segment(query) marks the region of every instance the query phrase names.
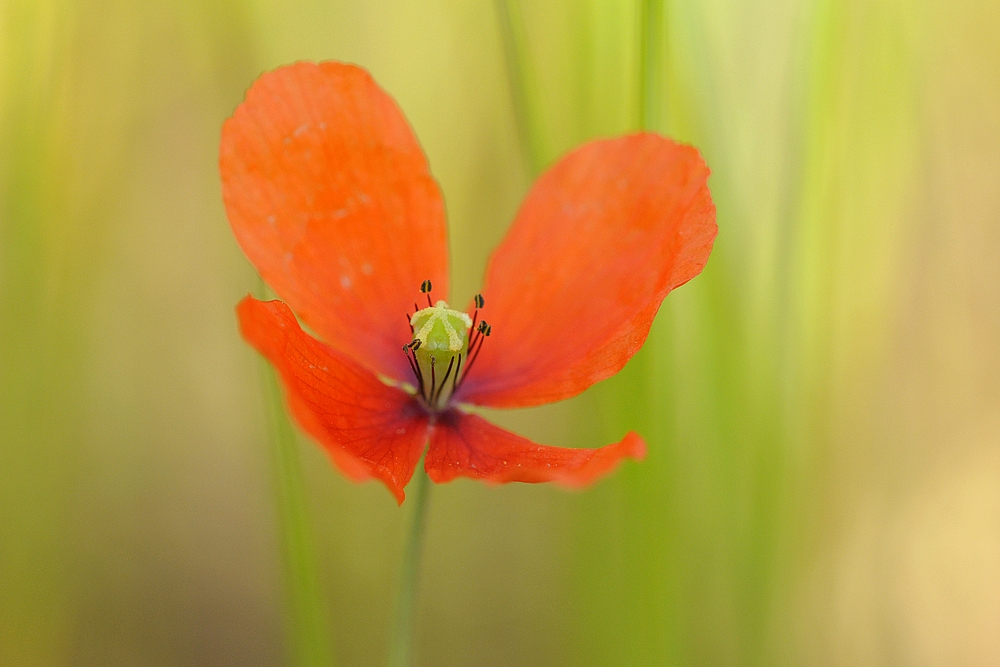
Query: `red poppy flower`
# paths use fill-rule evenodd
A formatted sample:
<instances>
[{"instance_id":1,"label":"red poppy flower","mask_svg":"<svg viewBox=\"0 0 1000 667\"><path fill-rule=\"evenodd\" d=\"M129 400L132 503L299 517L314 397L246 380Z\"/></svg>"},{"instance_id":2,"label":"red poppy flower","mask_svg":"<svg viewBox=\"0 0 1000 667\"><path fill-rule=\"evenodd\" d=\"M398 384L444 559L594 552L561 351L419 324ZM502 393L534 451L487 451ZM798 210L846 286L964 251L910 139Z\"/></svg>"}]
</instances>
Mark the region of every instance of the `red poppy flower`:
<instances>
[{"instance_id":1,"label":"red poppy flower","mask_svg":"<svg viewBox=\"0 0 1000 667\"><path fill-rule=\"evenodd\" d=\"M613 469L623 457L642 458L646 445L635 433L598 450L544 447L491 424L470 410L471 406L516 408L566 399L617 372L642 345L664 295L701 272L716 234L715 211L706 183L709 171L696 150L649 132L588 143L565 156L535 183L503 242L491 257L482 294L463 313L434 298L448 295L447 234L442 197L417 140L395 103L362 68L338 63L297 63L260 76L222 130L220 165L224 202L233 231L245 254L282 301L261 302L248 296L236 308L242 333L280 372L291 411L303 429L321 443L346 475L355 480L377 477L403 502L404 489L426 447L425 468L432 481L445 482L461 476L497 483L553 481L568 486L583 486ZM319 337L302 331L295 315Z\"/></svg>"}]
</instances>

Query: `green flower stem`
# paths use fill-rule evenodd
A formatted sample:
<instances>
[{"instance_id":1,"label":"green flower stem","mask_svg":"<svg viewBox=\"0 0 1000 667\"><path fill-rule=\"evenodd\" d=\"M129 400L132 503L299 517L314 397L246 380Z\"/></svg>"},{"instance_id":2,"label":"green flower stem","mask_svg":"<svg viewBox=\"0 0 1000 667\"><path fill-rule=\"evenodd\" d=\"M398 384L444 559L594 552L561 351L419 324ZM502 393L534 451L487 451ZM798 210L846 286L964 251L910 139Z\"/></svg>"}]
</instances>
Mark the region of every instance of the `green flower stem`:
<instances>
[{"instance_id":1,"label":"green flower stem","mask_svg":"<svg viewBox=\"0 0 1000 667\"><path fill-rule=\"evenodd\" d=\"M416 594L426 523L428 500L430 493L430 483L421 461L417 466L414 475L413 492L410 499L413 506L413 512L402 563L398 595L390 640L388 667L410 667L412 655L412 640L416 609Z\"/></svg>"}]
</instances>

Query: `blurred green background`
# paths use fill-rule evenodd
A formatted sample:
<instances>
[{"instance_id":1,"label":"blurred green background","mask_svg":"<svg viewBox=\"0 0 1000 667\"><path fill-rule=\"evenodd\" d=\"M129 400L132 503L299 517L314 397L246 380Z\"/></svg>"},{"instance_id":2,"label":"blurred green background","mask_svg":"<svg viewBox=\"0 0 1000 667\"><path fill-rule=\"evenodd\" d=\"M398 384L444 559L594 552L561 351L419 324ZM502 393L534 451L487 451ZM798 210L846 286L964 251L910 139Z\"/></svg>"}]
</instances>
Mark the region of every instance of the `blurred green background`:
<instances>
[{"instance_id":1,"label":"blurred green background","mask_svg":"<svg viewBox=\"0 0 1000 667\"><path fill-rule=\"evenodd\" d=\"M534 175L569 148L589 138L649 127L698 145L712 168L720 234L705 273L667 298L646 346L621 374L573 400L550 407L495 415L499 422L551 445L596 447L635 427L649 439L650 456L579 494L529 484L492 488L463 480L433 489L416 640L421 665L848 665L983 666L1000 664L1000 8L994 0L705 0L504 0L252 1L0 0L0 664L5 666L320 665L383 665L407 512L379 484L351 485L305 440L282 461L302 469L301 508L281 484L260 362L238 336L232 307L260 284L227 229L216 170L219 128L259 72L298 59L340 59L362 64L396 98L415 129L447 198L456 302L467 302ZM310 565L317 590L287 585L288 564ZM309 530L289 547L288 516Z\"/></svg>"}]
</instances>

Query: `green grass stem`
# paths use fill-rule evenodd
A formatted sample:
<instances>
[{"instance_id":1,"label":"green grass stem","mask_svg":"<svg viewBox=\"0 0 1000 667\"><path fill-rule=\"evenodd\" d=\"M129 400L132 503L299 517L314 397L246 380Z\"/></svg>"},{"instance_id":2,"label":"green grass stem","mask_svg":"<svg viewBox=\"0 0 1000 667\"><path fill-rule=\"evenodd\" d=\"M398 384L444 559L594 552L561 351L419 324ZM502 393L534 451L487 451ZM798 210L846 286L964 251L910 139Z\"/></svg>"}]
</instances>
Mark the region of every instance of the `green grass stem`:
<instances>
[{"instance_id":1,"label":"green grass stem","mask_svg":"<svg viewBox=\"0 0 1000 667\"><path fill-rule=\"evenodd\" d=\"M329 626L327 612L319 583L306 504L306 495L298 449L298 440L288 417L276 372L266 361L261 361L264 391L269 413L271 447L273 459L273 483L278 520L285 580L286 641L290 664L300 667L328 667L334 664L329 638Z\"/></svg>"}]
</instances>

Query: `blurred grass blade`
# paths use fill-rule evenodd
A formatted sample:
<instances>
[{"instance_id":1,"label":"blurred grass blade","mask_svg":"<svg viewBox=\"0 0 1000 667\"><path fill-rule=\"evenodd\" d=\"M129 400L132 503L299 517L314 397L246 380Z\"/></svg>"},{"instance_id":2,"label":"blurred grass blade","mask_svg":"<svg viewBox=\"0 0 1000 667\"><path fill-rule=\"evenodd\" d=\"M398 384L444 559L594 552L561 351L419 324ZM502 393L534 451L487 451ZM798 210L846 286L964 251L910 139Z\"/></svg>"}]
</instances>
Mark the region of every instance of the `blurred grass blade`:
<instances>
[{"instance_id":1,"label":"blurred grass blade","mask_svg":"<svg viewBox=\"0 0 1000 667\"><path fill-rule=\"evenodd\" d=\"M333 664L332 654L328 637L329 627L326 609L319 584L305 502L305 493L297 447L297 438L286 414L279 382L274 369L263 359L261 365L265 395L268 405L274 468L275 499L279 518L286 586L286 632L292 664L301 667L327 667Z\"/></svg>"},{"instance_id":2,"label":"blurred grass blade","mask_svg":"<svg viewBox=\"0 0 1000 667\"><path fill-rule=\"evenodd\" d=\"M665 0L640 0L639 53L639 64L638 127L648 130L656 129L661 121L660 114L664 96L664 72L660 66L660 59L666 48L664 25Z\"/></svg>"},{"instance_id":3,"label":"blurred grass blade","mask_svg":"<svg viewBox=\"0 0 1000 667\"><path fill-rule=\"evenodd\" d=\"M330 627L314 558L314 547L306 507L305 488L298 449L298 440L287 414L278 376L274 368L263 358L260 362L263 388L267 405L273 461L273 478L276 508L278 515L283 564L285 573L286 621L286 638L291 664L297 667L328 667L334 663L329 638ZM263 287L264 298L274 298L269 289Z\"/></svg>"},{"instance_id":4,"label":"blurred grass blade","mask_svg":"<svg viewBox=\"0 0 1000 667\"><path fill-rule=\"evenodd\" d=\"M542 124L538 114L540 108L537 99L538 86L518 0L495 0L507 67L516 121L522 144L527 155L529 169L532 175L538 175L544 167L547 155Z\"/></svg>"}]
</instances>

